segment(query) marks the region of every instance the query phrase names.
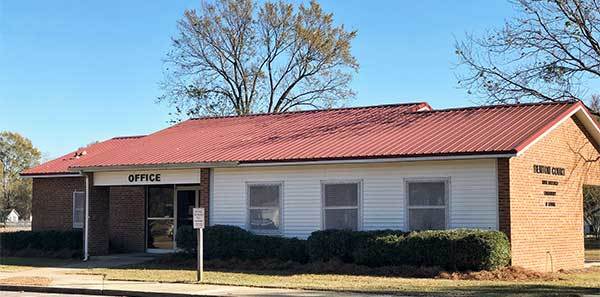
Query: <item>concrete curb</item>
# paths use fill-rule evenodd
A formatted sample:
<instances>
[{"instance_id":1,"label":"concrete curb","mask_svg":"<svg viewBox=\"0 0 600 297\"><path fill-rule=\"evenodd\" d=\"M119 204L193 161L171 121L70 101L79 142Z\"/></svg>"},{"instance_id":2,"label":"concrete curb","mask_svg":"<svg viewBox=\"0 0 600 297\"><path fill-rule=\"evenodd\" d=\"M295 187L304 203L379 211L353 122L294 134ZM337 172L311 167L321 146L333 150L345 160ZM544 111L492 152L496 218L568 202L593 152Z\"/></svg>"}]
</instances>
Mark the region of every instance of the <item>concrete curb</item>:
<instances>
[{"instance_id":1,"label":"concrete curb","mask_svg":"<svg viewBox=\"0 0 600 297\"><path fill-rule=\"evenodd\" d=\"M188 294L174 293L146 292L137 291L115 290L86 289L82 288L47 287L33 286L7 285L0 285L0 291L26 292L41 293L68 294L90 295L113 296L145 297L227 297L229 296L207 295Z\"/></svg>"}]
</instances>

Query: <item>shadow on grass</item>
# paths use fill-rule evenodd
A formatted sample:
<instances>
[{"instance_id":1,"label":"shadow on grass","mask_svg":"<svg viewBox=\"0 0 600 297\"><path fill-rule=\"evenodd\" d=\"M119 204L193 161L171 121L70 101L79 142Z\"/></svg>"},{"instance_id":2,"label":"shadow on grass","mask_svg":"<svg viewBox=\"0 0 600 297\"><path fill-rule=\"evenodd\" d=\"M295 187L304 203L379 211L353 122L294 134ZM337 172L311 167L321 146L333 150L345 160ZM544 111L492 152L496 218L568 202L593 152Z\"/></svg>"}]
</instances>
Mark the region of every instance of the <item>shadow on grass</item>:
<instances>
[{"instance_id":1,"label":"shadow on grass","mask_svg":"<svg viewBox=\"0 0 600 297\"><path fill-rule=\"evenodd\" d=\"M458 295L467 296L505 296L509 295L530 296L579 296L600 294L600 290L585 287L577 286L545 285L541 284L520 284L516 283L513 285L509 285L499 286L489 285L462 287L454 287L438 291L430 295L442 296L454 296ZM428 295L427 293L419 292L410 292L404 291L403 294L418 295Z\"/></svg>"},{"instance_id":2,"label":"shadow on grass","mask_svg":"<svg viewBox=\"0 0 600 297\"><path fill-rule=\"evenodd\" d=\"M82 262L78 259L60 259L54 258L32 257L0 257L0 265L15 266L22 266L40 268L44 268L48 267L53 268L59 268L67 266L72 264Z\"/></svg>"}]
</instances>

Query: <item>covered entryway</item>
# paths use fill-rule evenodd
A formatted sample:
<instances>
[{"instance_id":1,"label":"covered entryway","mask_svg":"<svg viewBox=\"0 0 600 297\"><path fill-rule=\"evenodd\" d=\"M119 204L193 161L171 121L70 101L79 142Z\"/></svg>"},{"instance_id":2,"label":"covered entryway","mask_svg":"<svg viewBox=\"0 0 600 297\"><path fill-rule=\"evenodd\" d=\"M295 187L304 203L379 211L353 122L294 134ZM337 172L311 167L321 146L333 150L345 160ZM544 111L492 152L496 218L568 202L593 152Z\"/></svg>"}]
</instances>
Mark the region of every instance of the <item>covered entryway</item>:
<instances>
[{"instance_id":1,"label":"covered entryway","mask_svg":"<svg viewBox=\"0 0 600 297\"><path fill-rule=\"evenodd\" d=\"M209 179L210 173L209 169L182 169L97 172L86 174L87 185L87 203L86 214L87 220L84 235L86 243L84 249L89 251L88 255L104 255L110 253L146 252L151 253L169 253L177 250L176 241L177 229L182 226L192 224L192 209L197 206L208 208Z\"/></svg>"}]
</instances>

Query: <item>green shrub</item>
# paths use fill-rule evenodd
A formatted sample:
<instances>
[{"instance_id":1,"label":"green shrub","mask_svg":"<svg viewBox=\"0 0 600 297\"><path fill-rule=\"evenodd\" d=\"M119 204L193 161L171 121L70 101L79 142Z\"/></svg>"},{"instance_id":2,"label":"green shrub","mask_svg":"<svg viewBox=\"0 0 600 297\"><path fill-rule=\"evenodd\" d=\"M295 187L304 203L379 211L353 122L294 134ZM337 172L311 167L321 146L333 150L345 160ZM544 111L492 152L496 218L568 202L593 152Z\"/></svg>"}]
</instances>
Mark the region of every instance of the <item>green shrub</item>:
<instances>
[{"instance_id":1,"label":"green shrub","mask_svg":"<svg viewBox=\"0 0 600 297\"><path fill-rule=\"evenodd\" d=\"M492 270L510 265L511 256L510 245L508 238L504 233L497 231L473 231L472 233L465 236L457 241L456 246L455 264L458 270L471 270L475 271L482 270Z\"/></svg>"},{"instance_id":2,"label":"green shrub","mask_svg":"<svg viewBox=\"0 0 600 297\"><path fill-rule=\"evenodd\" d=\"M326 230L322 231L315 231L309 236L307 244L310 260L314 262L319 261L326 262L330 260L339 259L345 262L349 262L352 260L353 240L353 232L348 230Z\"/></svg>"},{"instance_id":3,"label":"green shrub","mask_svg":"<svg viewBox=\"0 0 600 297\"><path fill-rule=\"evenodd\" d=\"M295 238L287 238L271 236L256 235L241 228L235 226L215 225L204 228L204 255L206 259L219 259L223 260L236 258L242 260L277 259L284 261L293 261L305 264L308 260L308 254L306 248L306 241ZM190 226L182 226L177 231L177 246L186 252L192 254L196 254L197 238L196 231Z\"/></svg>"},{"instance_id":4,"label":"green shrub","mask_svg":"<svg viewBox=\"0 0 600 297\"><path fill-rule=\"evenodd\" d=\"M393 266L438 267L453 270L491 270L508 265L510 261L510 245L506 235L498 231L470 230L466 229L413 232L409 233L393 230L366 231L329 230L313 232L307 240L280 237L256 235L239 227L218 225L204 228L204 254L206 259L223 260L236 259L244 261L275 259L285 262L291 261L300 263L317 262L340 261L373 267ZM195 231L189 226L184 226L177 230L177 245L189 253L195 253L196 243Z\"/></svg>"},{"instance_id":5,"label":"green shrub","mask_svg":"<svg viewBox=\"0 0 600 297\"><path fill-rule=\"evenodd\" d=\"M393 230L361 231L337 230L314 231L308 239L308 250L311 261L321 261L325 262L337 259L347 262L354 262L355 255L357 250L363 250L368 248L372 243L375 238L385 236L403 236L407 233L401 231Z\"/></svg>"},{"instance_id":6,"label":"green shrub","mask_svg":"<svg viewBox=\"0 0 600 297\"><path fill-rule=\"evenodd\" d=\"M46 253L59 252L66 254L80 255L83 247L83 236L81 230L73 230L71 231L24 231L4 233L0 233L0 251L6 254L22 253L24 251L38 251Z\"/></svg>"},{"instance_id":7,"label":"green shrub","mask_svg":"<svg viewBox=\"0 0 600 297\"><path fill-rule=\"evenodd\" d=\"M458 229L456 230L430 231L413 232L405 236L384 234L369 239L366 244L356 250L353 255L353 262L371 267L407 265L433 267L442 267L452 270L491 270L506 266L510 263L510 245L508 239L504 233L497 231Z\"/></svg>"}]
</instances>

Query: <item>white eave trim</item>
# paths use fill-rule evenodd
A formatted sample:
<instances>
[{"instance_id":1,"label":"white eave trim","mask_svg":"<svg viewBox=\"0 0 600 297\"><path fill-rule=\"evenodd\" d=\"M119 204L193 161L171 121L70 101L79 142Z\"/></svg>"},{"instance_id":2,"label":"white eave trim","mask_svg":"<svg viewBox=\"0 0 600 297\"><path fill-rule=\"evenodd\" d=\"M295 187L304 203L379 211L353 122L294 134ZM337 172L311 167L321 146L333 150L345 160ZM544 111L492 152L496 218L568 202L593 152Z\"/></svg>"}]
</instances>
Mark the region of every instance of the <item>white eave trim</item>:
<instances>
[{"instance_id":1,"label":"white eave trim","mask_svg":"<svg viewBox=\"0 0 600 297\"><path fill-rule=\"evenodd\" d=\"M250 163L242 163L237 166L239 167L255 167L278 166L312 165L341 164L357 164L380 163L406 162L425 161L461 160L478 159L487 159L506 158L515 157L517 154L480 154L476 155L465 155L443 156L416 157L394 158L368 159L358 159L336 160L308 161L284 162L286 161L278 162Z\"/></svg>"},{"instance_id":2,"label":"white eave trim","mask_svg":"<svg viewBox=\"0 0 600 297\"><path fill-rule=\"evenodd\" d=\"M518 152L517 156L521 155L538 142L574 115L576 115L582 122L585 127L599 145L600 143L600 129L597 124L595 120L591 118L589 112L586 111L584 106L580 106L566 115L559 121L552 126L530 143Z\"/></svg>"},{"instance_id":3,"label":"white eave trim","mask_svg":"<svg viewBox=\"0 0 600 297\"><path fill-rule=\"evenodd\" d=\"M52 174L34 175L21 175L21 178L56 178L75 177L83 177L83 175L78 173L79 174Z\"/></svg>"},{"instance_id":4,"label":"white eave trim","mask_svg":"<svg viewBox=\"0 0 600 297\"><path fill-rule=\"evenodd\" d=\"M70 168L70 170L80 172L106 172L123 171L146 170L157 170L180 169L187 169L210 168L237 167L238 162L212 162L210 163L196 163L174 164L162 164L140 165L108 166L86 167L82 167Z\"/></svg>"}]
</instances>

